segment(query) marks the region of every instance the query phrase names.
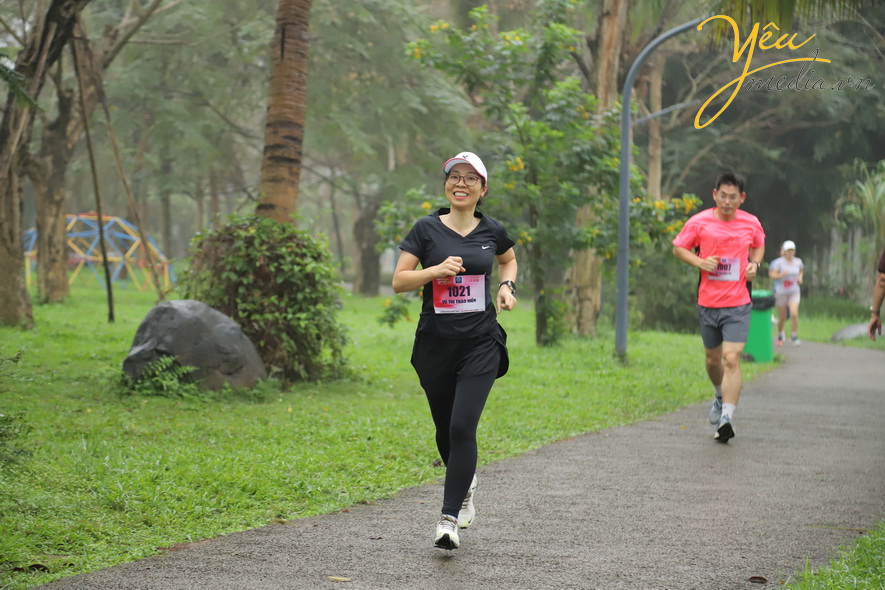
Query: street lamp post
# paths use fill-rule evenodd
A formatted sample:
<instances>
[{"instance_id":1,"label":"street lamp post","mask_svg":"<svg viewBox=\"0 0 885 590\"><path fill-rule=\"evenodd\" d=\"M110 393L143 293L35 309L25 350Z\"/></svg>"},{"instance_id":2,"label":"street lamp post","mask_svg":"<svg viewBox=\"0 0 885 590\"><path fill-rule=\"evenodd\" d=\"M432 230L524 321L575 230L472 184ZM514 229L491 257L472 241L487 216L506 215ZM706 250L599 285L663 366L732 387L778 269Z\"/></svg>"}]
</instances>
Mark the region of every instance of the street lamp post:
<instances>
[{"instance_id":1,"label":"street lamp post","mask_svg":"<svg viewBox=\"0 0 885 590\"><path fill-rule=\"evenodd\" d=\"M698 18L663 33L641 51L629 69L623 89L622 100L619 204L616 321L616 339L615 346L617 355L622 361L626 361L628 297L629 233L630 181L631 139L631 99L632 89L641 66L651 53L663 42L687 30L697 26L704 19Z\"/></svg>"}]
</instances>

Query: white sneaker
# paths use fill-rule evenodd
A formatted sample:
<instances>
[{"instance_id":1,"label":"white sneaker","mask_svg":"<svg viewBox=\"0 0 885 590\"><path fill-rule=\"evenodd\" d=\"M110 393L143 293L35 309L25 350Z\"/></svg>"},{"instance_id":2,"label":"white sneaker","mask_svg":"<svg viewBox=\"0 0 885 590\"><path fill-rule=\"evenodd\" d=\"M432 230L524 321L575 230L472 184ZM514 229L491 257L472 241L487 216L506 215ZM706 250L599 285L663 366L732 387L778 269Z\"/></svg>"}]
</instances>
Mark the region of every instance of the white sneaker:
<instances>
[{"instance_id":1,"label":"white sneaker","mask_svg":"<svg viewBox=\"0 0 885 590\"><path fill-rule=\"evenodd\" d=\"M466 528L470 526L475 518L476 512L473 500L476 488L477 488L477 479L475 474L469 489L462 503L462 506L458 515L458 524L459 528Z\"/></svg>"},{"instance_id":2,"label":"white sneaker","mask_svg":"<svg viewBox=\"0 0 885 590\"><path fill-rule=\"evenodd\" d=\"M448 550L457 549L460 545L460 541L458 533L458 520L450 515L442 514L437 525L434 543L436 547Z\"/></svg>"},{"instance_id":3,"label":"white sneaker","mask_svg":"<svg viewBox=\"0 0 885 590\"><path fill-rule=\"evenodd\" d=\"M714 399L712 403L709 416L709 420L711 424L717 424L721 418L722 414L722 398L714 396Z\"/></svg>"}]
</instances>

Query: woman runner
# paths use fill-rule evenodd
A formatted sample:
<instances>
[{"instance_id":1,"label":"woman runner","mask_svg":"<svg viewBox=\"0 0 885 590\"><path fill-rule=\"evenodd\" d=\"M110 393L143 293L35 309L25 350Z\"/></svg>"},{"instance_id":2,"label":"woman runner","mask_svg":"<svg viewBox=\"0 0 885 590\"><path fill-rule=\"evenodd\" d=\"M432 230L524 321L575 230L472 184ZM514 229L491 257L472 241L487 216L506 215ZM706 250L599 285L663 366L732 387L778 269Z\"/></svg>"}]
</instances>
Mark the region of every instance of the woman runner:
<instances>
[{"instance_id":1,"label":"woman runner","mask_svg":"<svg viewBox=\"0 0 885 590\"><path fill-rule=\"evenodd\" d=\"M450 205L418 220L399 246L402 251L393 276L392 287L397 294L423 288L423 302L411 359L427 398L435 427L437 448L446 468L443 504L434 539L436 547L450 550L460 547L459 528L469 527L475 518L474 495L477 483L475 475L477 456L476 433L481 414L495 379L505 374L509 363L506 345L506 334L497 321L497 313L515 308L517 264L512 241L502 224L475 210L488 190L488 175L482 160L475 153L463 152L443 163L445 195ZM495 261L498 265L500 282L492 286L492 271Z\"/></svg>"}]
</instances>

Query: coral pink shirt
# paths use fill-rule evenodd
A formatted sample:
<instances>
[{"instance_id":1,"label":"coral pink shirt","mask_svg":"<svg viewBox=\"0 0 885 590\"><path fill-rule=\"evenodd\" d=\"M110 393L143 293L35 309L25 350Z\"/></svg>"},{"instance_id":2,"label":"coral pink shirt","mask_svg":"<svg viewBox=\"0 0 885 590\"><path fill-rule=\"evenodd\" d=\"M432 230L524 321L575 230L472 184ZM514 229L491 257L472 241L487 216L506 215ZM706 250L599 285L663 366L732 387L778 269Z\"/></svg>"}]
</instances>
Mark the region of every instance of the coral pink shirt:
<instances>
[{"instance_id":1,"label":"coral pink shirt","mask_svg":"<svg viewBox=\"0 0 885 590\"><path fill-rule=\"evenodd\" d=\"M716 214L716 207L701 212L691 217L673 241L673 245L690 250L700 247L699 257L703 258L719 256L719 267L716 272L701 271L701 277L698 291L698 304L705 307L715 308L736 307L750 303L751 299L746 284L746 271L750 248L757 248L764 245L765 235L759 219L751 214L738 209L733 220L721 221Z\"/></svg>"}]
</instances>

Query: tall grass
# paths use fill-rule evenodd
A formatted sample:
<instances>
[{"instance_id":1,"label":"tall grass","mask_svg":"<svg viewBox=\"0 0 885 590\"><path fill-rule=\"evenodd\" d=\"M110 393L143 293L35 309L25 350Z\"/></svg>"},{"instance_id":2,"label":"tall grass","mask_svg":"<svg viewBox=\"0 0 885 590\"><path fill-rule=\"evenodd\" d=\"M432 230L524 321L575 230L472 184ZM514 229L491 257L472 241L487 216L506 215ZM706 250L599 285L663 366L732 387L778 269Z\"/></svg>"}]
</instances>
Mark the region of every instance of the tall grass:
<instances>
[{"instance_id":1,"label":"tall grass","mask_svg":"<svg viewBox=\"0 0 885 590\"><path fill-rule=\"evenodd\" d=\"M826 567L817 568L807 565L805 569L789 580L784 587L790 590L878 590L885 588L885 520L870 535L858 539L852 546L838 550L838 556L833 558Z\"/></svg>"},{"instance_id":2,"label":"tall grass","mask_svg":"<svg viewBox=\"0 0 885 590\"><path fill-rule=\"evenodd\" d=\"M30 431L17 442L33 454L25 467L0 480L0 587L17 589L155 554L160 548L290 519L334 511L440 477L429 412L409 361L414 322L385 327L378 322L383 298L342 297L342 319L351 331L347 353L356 377L348 381L299 385L283 392L265 388L261 397L223 397L206 400L119 396L120 366L140 321L153 305L153 295L118 288L115 324L107 324L104 292L91 285L78 285L66 304L35 307L36 328L29 332L0 327L0 358L24 350L22 359L0 388L0 414L22 412ZM538 349L534 344L532 311L524 306L500 318L509 335L511 371L495 385L480 426L480 463L489 463L563 438L664 413L709 398L711 390L702 367L703 352L698 336L655 333L630 333L627 368L613 357L613 334L608 327L594 340L568 340L556 348ZM745 365L748 379L770 365ZM414 302L410 316L417 317L418 301Z\"/></svg>"}]
</instances>

